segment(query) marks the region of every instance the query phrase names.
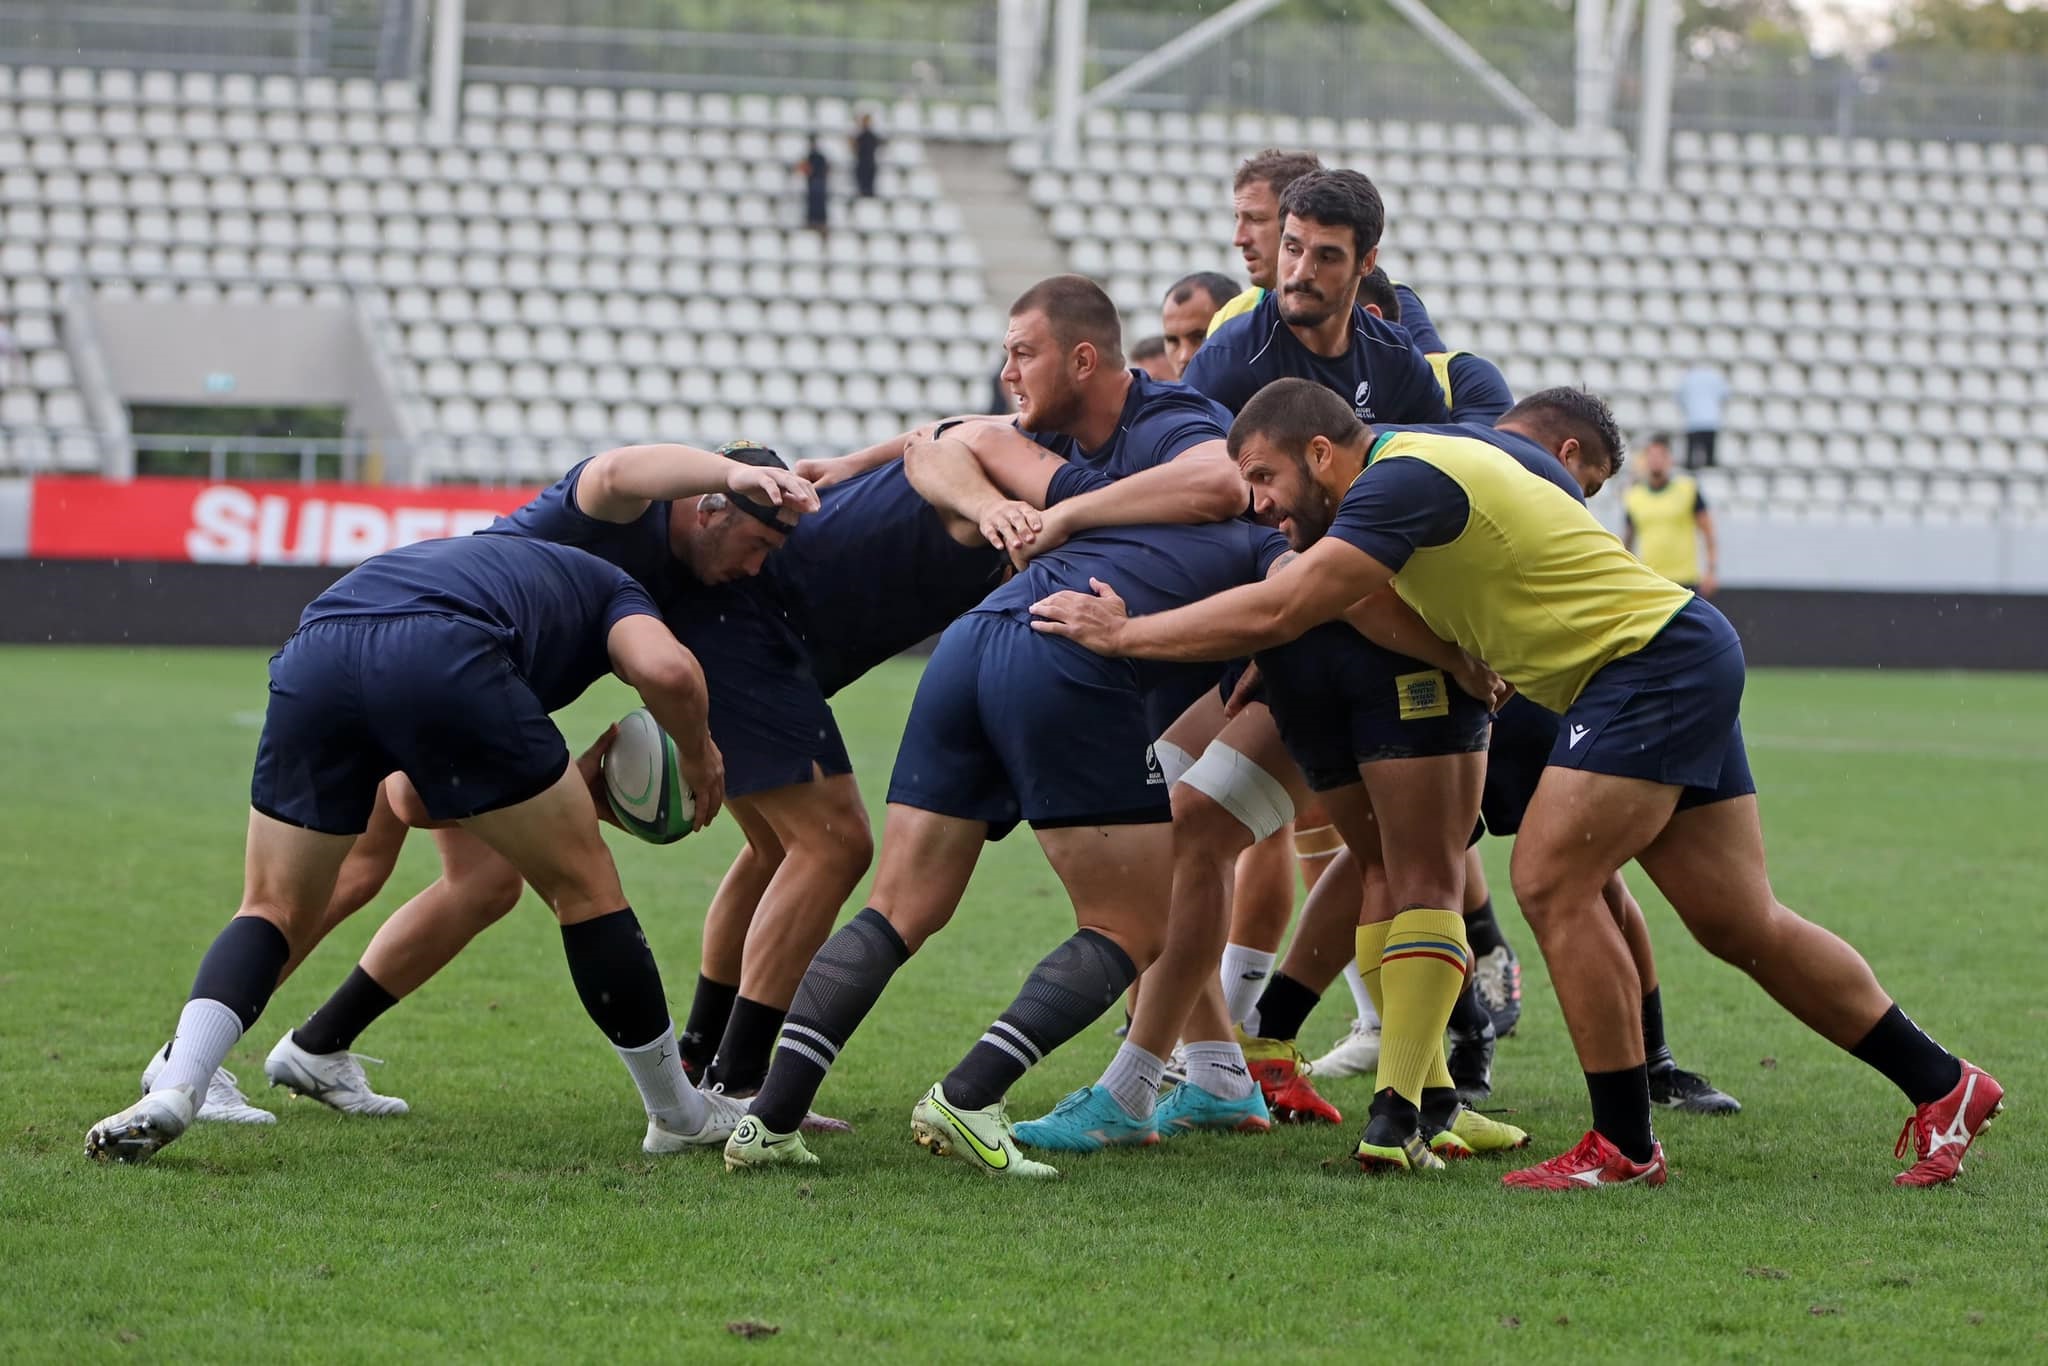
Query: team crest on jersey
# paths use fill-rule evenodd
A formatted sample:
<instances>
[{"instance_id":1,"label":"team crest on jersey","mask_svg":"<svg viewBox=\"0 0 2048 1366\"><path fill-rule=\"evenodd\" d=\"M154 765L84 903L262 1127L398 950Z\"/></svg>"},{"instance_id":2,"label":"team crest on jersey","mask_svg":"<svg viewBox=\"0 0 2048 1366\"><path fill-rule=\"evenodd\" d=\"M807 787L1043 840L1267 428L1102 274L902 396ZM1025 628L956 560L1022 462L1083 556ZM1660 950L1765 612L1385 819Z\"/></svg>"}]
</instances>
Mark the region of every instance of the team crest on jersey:
<instances>
[{"instance_id":1,"label":"team crest on jersey","mask_svg":"<svg viewBox=\"0 0 2048 1366\"><path fill-rule=\"evenodd\" d=\"M1147 785L1165 785L1165 780L1162 769L1157 758L1155 747L1148 744L1145 753L1147 775L1146 779Z\"/></svg>"},{"instance_id":2,"label":"team crest on jersey","mask_svg":"<svg viewBox=\"0 0 2048 1366\"><path fill-rule=\"evenodd\" d=\"M1370 380L1359 380L1354 392L1354 406L1357 416L1362 420L1369 420L1372 416L1370 401Z\"/></svg>"}]
</instances>

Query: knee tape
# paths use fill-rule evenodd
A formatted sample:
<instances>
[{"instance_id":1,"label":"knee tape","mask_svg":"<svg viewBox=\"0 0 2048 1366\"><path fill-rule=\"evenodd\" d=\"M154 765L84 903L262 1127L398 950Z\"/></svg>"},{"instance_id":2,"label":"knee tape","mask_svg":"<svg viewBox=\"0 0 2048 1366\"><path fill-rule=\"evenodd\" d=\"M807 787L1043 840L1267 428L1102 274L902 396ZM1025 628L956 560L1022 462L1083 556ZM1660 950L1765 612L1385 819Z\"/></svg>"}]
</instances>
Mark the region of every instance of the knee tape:
<instances>
[{"instance_id":1,"label":"knee tape","mask_svg":"<svg viewBox=\"0 0 2048 1366\"><path fill-rule=\"evenodd\" d=\"M1184 749L1164 739L1154 741L1152 749L1155 760L1169 789L1180 782L1194 762L1194 757Z\"/></svg>"},{"instance_id":2,"label":"knee tape","mask_svg":"<svg viewBox=\"0 0 2048 1366\"><path fill-rule=\"evenodd\" d=\"M1248 829L1255 843L1270 837L1293 818L1293 804L1281 782L1242 754L1219 741L1211 744L1202 755L1182 776L1181 781L1215 801Z\"/></svg>"}]
</instances>

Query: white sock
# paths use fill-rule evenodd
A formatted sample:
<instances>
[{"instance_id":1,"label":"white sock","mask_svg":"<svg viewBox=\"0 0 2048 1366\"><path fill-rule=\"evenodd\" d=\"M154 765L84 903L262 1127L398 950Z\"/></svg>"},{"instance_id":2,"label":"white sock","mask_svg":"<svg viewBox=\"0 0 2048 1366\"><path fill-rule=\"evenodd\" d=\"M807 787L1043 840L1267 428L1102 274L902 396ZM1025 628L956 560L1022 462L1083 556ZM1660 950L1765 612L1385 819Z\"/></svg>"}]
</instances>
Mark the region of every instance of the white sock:
<instances>
[{"instance_id":1,"label":"white sock","mask_svg":"<svg viewBox=\"0 0 2048 1366\"><path fill-rule=\"evenodd\" d=\"M703 1096L691 1085L682 1068L672 1021L651 1043L632 1049L614 1046L632 1078L649 1116L677 1134L700 1131L708 1117Z\"/></svg>"},{"instance_id":2,"label":"white sock","mask_svg":"<svg viewBox=\"0 0 2048 1366\"><path fill-rule=\"evenodd\" d=\"M1182 1045L1187 1064L1188 1082L1223 1099L1240 1099L1249 1094L1254 1085L1241 1049L1235 1042L1208 1042Z\"/></svg>"},{"instance_id":3,"label":"white sock","mask_svg":"<svg viewBox=\"0 0 2048 1366\"><path fill-rule=\"evenodd\" d=\"M1164 1070L1164 1060L1125 1040L1121 1045L1099 1082L1133 1119L1143 1119L1153 1113Z\"/></svg>"},{"instance_id":4,"label":"white sock","mask_svg":"<svg viewBox=\"0 0 2048 1366\"><path fill-rule=\"evenodd\" d=\"M1264 988L1277 955L1230 942L1222 954L1220 973L1227 1007L1233 1023L1242 1023L1247 1020Z\"/></svg>"},{"instance_id":5,"label":"white sock","mask_svg":"<svg viewBox=\"0 0 2048 1366\"><path fill-rule=\"evenodd\" d=\"M1380 1021L1364 983L1355 959L1344 968L1344 979L1352 994L1358 1018L1370 1029L1379 1027Z\"/></svg>"},{"instance_id":6,"label":"white sock","mask_svg":"<svg viewBox=\"0 0 2048 1366\"><path fill-rule=\"evenodd\" d=\"M151 1088L153 1092L182 1087L195 1096L195 1102L203 1101L213 1076L244 1032L238 1013L220 1001L194 998L184 1005L169 1051L169 1058Z\"/></svg>"}]
</instances>

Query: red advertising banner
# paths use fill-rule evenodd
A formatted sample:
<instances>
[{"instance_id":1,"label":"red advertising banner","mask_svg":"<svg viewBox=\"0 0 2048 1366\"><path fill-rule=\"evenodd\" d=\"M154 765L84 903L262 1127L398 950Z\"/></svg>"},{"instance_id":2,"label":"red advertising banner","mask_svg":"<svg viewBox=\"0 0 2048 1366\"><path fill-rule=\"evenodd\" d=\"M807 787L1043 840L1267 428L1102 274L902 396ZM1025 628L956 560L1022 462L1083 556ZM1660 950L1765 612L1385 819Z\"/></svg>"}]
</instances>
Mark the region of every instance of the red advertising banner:
<instances>
[{"instance_id":1,"label":"red advertising banner","mask_svg":"<svg viewBox=\"0 0 2048 1366\"><path fill-rule=\"evenodd\" d=\"M350 565L401 545L471 532L529 500L538 490L453 487L385 487L336 483L228 482L178 478L141 478L127 483L89 478L37 478L31 481L27 553L34 558L169 560L232 564Z\"/></svg>"}]
</instances>

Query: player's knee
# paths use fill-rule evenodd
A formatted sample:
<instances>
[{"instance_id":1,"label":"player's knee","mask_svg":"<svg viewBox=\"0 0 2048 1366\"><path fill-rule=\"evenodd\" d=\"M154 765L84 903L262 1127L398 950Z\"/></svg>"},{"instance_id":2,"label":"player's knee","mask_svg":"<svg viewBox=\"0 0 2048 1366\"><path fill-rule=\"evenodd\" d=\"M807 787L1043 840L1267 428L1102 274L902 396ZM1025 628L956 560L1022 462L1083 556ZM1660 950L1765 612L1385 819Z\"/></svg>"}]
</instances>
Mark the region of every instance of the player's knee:
<instances>
[{"instance_id":1,"label":"player's knee","mask_svg":"<svg viewBox=\"0 0 2048 1366\"><path fill-rule=\"evenodd\" d=\"M1172 790L1177 840L1181 834L1182 810L1187 810L1188 832L1206 840L1229 842L1216 846L1229 856L1276 833L1294 818L1293 804L1284 785L1254 761L1219 741L1212 743Z\"/></svg>"},{"instance_id":2,"label":"player's knee","mask_svg":"<svg viewBox=\"0 0 2048 1366\"><path fill-rule=\"evenodd\" d=\"M1172 789L1171 797L1176 859L1192 859L1221 867L1228 866L1242 850L1252 846L1251 833L1239 819L1206 793L1181 784Z\"/></svg>"},{"instance_id":3,"label":"player's knee","mask_svg":"<svg viewBox=\"0 0 2048 1366\"><path fill-rule=\"evenodd\" d=\"M807 841L822 864L843 881L854 882L864 875L873 860L874 846L872 834L864 813L854 810L841 813L807 834Z\"/></svg>"},{"instance_id":4,"label":"player's knee","mask_svg":"<svg viewBox=\"0 0 2048 1366\"><path fill-rule=\"evenodd\" d=\"M471 891L478 918L484 924L494 923L511 912L522 896L525 883L515 868L501 862L493 866L480 870L472 876Z\"/></svg>"}]
</instances>

